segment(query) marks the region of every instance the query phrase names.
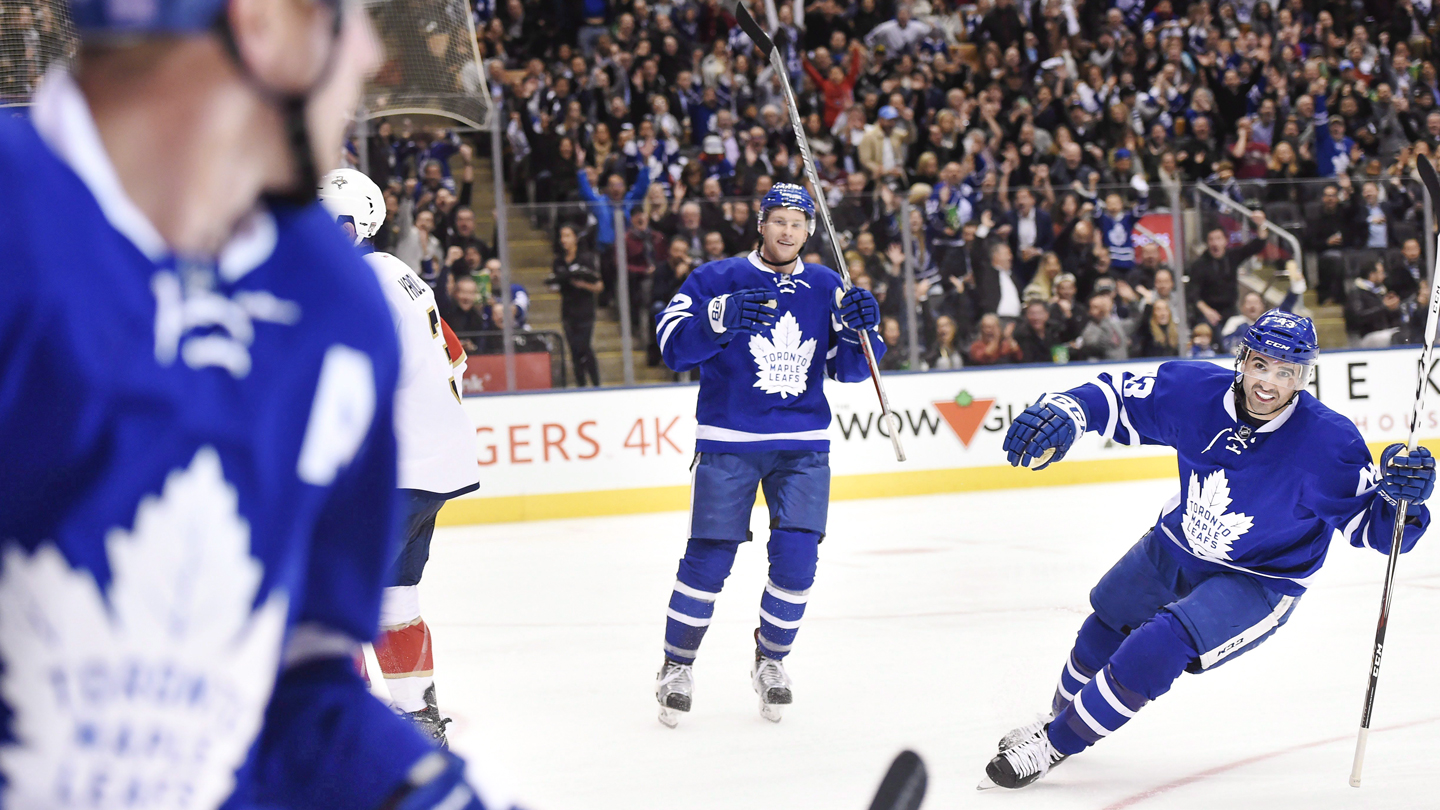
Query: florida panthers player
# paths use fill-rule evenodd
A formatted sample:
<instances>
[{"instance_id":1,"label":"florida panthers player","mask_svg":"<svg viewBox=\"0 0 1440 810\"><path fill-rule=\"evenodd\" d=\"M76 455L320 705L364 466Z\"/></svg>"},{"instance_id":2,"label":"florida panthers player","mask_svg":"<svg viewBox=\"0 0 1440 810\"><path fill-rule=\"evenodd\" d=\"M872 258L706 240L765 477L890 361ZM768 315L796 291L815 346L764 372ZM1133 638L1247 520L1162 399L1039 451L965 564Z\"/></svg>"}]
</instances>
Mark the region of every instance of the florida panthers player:
<instances>
[{"instance_id":1,"label":"florida panthers player","mask_svg":"<svg viewBox=\"0 0 1440 810\"><path fill-rule=\"evenodd\" d=\"M1245 336L1232 371L1206 362L1169 362L1152 375L1101 373L1096 381L1058 394L1047 394L1014 421L1004 441L1010 463L1041 469L1061 459L1076 437L1089 430L1123 445L1160 444L1177 449L1181 490L1162 510L1153 528L1098 582L1089 595L1094 612L1084 621L1060 677L1049 716L1005 735L980 787L1020 788L1045 775L1052 766L1116 731L1148 703L1167 692L1182 672L1203 673L1254 649L1288 620L1336 534L1353 544L1389 551L1397 499L1420 505L1433 491L1436 473L1432 454L1423 447L1407 456L1401 443L1385 449L1378 470L1356 427L1303 390L1319 351L1310 319L1274 309L1258 319ZM1403 534L1402 551L1411 548L1429 523L1428 508L1415 507Z\"/></svg>"},{"instance_id":2,"label":"florida panthers player","mask_svg":"<svg viewBox=\"0 0 1440 810\"><path fill-rule=\"evenodd\" d=\"M341 168L324 177L318 195L360 249L378 278L395 324L401 358L394 419L398 456L398 482L402 499L402 546L389 574L381 605L380 635L375 644L377 659L393 703L441 746L448 745L444 729L449 720L440 716L435 692L432 636L420 613L418 587L426 562L438 512L445 501L479 488L474 428L462 408L456 369L464 363L464 353L453 333L438 315L433 291L394 255L374 251L369 242L382 226L386 210L381 189L362 172Z\"/></svg>"},{"instance_id":3,"label":"florida panthers player","mask_svg":"<svg viewBox=\"0 0 1440 810\"><path fill-rule=\"evenodd\" d=\"M852 383L870 378L860 341L868 339L877 357L886 350L875 329L880 317L875 299L862 288L843 289L842 279L832 268L800 262L800 252L815 227L815 205L806 190L794 184L775 184L762 200L758 219L761 247L748 255L707 263L696 269L657 318L657 340L666 364L676 372L700 367L696 458L692 466L692 508L688 542L669 604L662 666L655 685L661 721L673 727L690 707L693 689L692 665L740 543L750 540L749 523L758 485L763 488L769 511L769 576L761 598L752 681L763 717L779 722L783 707L792 701L791 684L782 662L794 643L816 572L818 546L825 534L829 495L828 430L830 410L822 388L825 377Z\"/></svg>"},{"instance_id":4,"label":"florida panthers player","mask_svg":"<svg viewBox=\"0 0 1440 810\"><path fill-rule=\"evenodd\" d=\"M0 246L7 273L0 291L0 807L258 808L482 808L459 759L435 746L368 693L351 662L358 643L374 637L397 522L393 401L400 365L393 324L371 272L314 199L318 164L340 153L344 121L379 54L363 5L332 0L90 0L71 4L80 42L74 73L52 72L38 90L29 120L0 117Z\"/></svg>"}]
</instances>

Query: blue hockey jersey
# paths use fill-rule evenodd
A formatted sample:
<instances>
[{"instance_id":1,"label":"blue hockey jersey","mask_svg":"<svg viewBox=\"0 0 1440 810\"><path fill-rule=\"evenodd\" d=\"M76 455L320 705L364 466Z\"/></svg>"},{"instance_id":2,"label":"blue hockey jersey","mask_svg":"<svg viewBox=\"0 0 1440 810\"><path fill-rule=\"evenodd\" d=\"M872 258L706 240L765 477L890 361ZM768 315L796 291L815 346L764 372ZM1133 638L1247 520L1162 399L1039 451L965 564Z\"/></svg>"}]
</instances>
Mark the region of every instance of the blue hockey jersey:
<instances>
[{"instance_id":1,"label":"blue hockey jersey","mask_svg":"<svg viewBox=\"0 0 1440 810\"><path fill-rule=\"evenodd\" d=\"M1132 269L1136 263L1136 255L1133 237L1133 229L1144 213L1145 203L1143 202L1118 217L1113 217L1104 209L1098 210L1094 216L1094 223L1103 243L1110 252L1112 267L1122 274Z\"/></svg>"},{"instance_id":2,"label":"blue hockey jersey","mask_svg":"<svg viewBox=\"0 0 1440 810\"><path fill-rule=\"evenodd\" d=\"M657 340L667 366L678 372L700 367L700 388L697 407L697 450L701 452L759 452L771 450L829 450L830 409L822 388L825 375L844 383L869 380L869 370L856 331L842 327L831 314L836 292L843 284L838 272L822 265L802 264L788 275L769 269L754 253L708 263L693 271L657 319ZM775 291L778 320L768 333L737 337L724 346L712 339L705 306L716 296L757 288ZM876 331L867 333L877 360L886 350Z\"/></svg>"},{"instance_id":3,"label":"blue hockey jersey","mask_svg":"<svg viewBox=\"0 0 1440 810\"><path fill-rule=\"evenodd\" d=\"M217 260L177 259L121 186L81 93L66 76L46 80L29 121L0 118L0 247L6 278L0 289L0 807L372 807L404 783L407 770L430 750L427 742L367 692L348 656L377 630L381 586L396 533L396 453L391 413L399 361L395 333L375 277L322 208L257 208Z\"/></svg>"},{"instance_id":4,"label":"blue hockey jersey","mask_svg":"<svg viewBox=\"0 0 1440 810\"><path fill-rule=\"evenodd\" d=\"M1206 362L1175 361L1162 364L1155 375L1101 373L1096 381L1065 392L1083 401L1088 412L1087 430L1124 445L1167 445L1177 450L1181 490L1162 510L1154 530L1186 552L1181 563L1196 569L1231 568L1260 577L1268 588L1290 595L1300 595L1324 561L1331 539L1337 535L1354 545L1388 549L1395 511L1378 493L1379 472L1355 425L1302 390L1280 415L1256 429L1237 419L1232 388L1235 372ZM1412 544L1429 524L1428 508L1411 511L1419 524L1406 526L1405 545Z\"/></svg>"}]
</instances>

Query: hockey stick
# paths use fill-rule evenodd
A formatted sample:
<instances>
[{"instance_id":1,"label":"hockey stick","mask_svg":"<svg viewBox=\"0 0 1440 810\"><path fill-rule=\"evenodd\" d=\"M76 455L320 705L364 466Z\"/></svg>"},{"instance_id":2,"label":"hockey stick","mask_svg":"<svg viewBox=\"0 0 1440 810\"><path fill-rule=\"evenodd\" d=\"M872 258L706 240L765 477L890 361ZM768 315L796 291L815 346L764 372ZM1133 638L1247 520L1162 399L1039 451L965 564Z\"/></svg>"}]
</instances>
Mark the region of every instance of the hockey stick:
<instances>
[{"instance_id":1,"label":"hockey stick","mask_svg":"<svg viewBox=\"0 0 1440 810\"><path fill-rule=\"evenodd\" d=\"M870 806L870 810L918 810L923 801L928 783L928 776L922 759L913 751L905 750L894 758Z\"/></svg>"},{"instance_id":2,"label":"hockey stick","mask_svg":"<svg viewBox=\"0 0 1440 810\"><path fill-rule=\"evenodd\" d=\"M801 155L801 162L812 190L818 217L832 247L845 290L854 286L843 258L843 253L819 179L813 155L798 110L798 106L789 81L788 70L778 49L743 4L736 2L736 17L742 29L768 59L773 69L780 78L792 126ZM867 335L860 335L860 342L882 410L882 419L890 422L890 438L897 461L906 461L899 435L902 419L892 411L881 379L877 361Z\"/></svg>"},{"instance_id":3,"label":"hockey stick","mask_svg":"<svg viewBox=\"0 0 1440 810\"><path fill-rule=\"evenodd\" d=\"M1382 597L1382 601L1372 654L1369 678L1349 784L1359 788L1377 686L1393 593L1393 584L1407 517L1408 501L1402 499L1398 502ZM1420 362L1407 444L1407 453L1413 452L1417 446L1416 430L1422 406L1435 343L1437 316L1440 311L1440 250L1437 250L1437 264L1432 273L1431 296L1426 320L1424 347ZM1427 158L1423 155L1417 157L1418 170L1433 208L1440 207L1440 178Z\"/></svg>"}]
</instances>

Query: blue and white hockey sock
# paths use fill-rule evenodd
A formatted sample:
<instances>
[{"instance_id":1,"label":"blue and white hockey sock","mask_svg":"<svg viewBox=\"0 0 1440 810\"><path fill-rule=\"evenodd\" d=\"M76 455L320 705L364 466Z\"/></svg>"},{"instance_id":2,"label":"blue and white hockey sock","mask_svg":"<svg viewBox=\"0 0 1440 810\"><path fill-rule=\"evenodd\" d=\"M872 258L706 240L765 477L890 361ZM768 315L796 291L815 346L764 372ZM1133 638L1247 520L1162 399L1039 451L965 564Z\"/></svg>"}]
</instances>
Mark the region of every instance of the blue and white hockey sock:
<instances>
[{"instance_id":1,"label":"blue and white hockey sock","mask_svg":"<svg viewBox=\"0 0 1440 810\"><path fill-rule=\"evenodd\" d=\"M1052 716L1057 716L1071 704L1080 691L1108 661L1125 639L1123 634L1110 628L1092 613L1085 621L1077 635L1076 642L1061 673L1052 702Z\"/></svg>"},{"instance_id":2,"label":"blue and white hockey sock","mask_svg":"<svg viewBox=\"0 0 1440 810\"><path fill-rule=\"evenodd\" d=\"M1076 754L1119 729L1148 702L1164 694L1197 655L1186 630L1172 614L1162 610L1156 617L1146 622L1130 634L1111 657L1109 663L1080 690L1073 703L1058 714L1049 726L1049 737L1056 750L1065 755Z\"/></svg>"},{"instance_id":3,"label":"blue and white hockey sock","mask_svg":"<svg viewBox=\"0 0 1440 810\"><path fill-rule=\"evenodd\" d=\"M711 620L718 593L699 590L677 579L668 607L664 649L667 657L680 663L692 664Z\"/></svg>"},{"instance_id":4,"label":"blue and white hockey sock","mask_svg":"<svg viewBox=\"0 0 1440 810\"><path fill-rule=\"evenodd\" d=\"M681 562L668 608L664 650L666 657L685 664L692 664L712 617L715 601L733 565L738 542L692 538L688 543L685 555Z\"/></svg>"},{"instance_id":5,"label":"blue and white hockey sock","mask_svg":"<svg viewBox=\"0 0 1440 810\"><path fill-rule=\"evenodd\" d=\"M763 655L776 660L783 659L793 646L815 577L821 535L807 531L773 527L768 546L769 576L761 601L757 645Z\"/></svg>"},{"instance_id":6,"label":"blue and white hockey sock","mask_svg":"<svg viewBox=\"0 0 1440 810\"><path fill-rule=\"evenodd\" d=\"M796 591L780 587L773 580L767 580L760 607L760 626L757 640L760 651L768 658L783 659L791 649L805 611L809 590Z\"/></svg>"},{"instance_id":7,"label":"blue and white hockey sock","mask_svg":"<svg viewBox=\"0 0 1440 810\"><path fill-rule=\"evenodd\" d=\"M1077 660L1076 652L1072 650L1061 673L1052 702L1052 716L1057 716L1070 706L1080 692L1095 676L1096 670L1088 667Z\"/></svg>"}]
</instances>

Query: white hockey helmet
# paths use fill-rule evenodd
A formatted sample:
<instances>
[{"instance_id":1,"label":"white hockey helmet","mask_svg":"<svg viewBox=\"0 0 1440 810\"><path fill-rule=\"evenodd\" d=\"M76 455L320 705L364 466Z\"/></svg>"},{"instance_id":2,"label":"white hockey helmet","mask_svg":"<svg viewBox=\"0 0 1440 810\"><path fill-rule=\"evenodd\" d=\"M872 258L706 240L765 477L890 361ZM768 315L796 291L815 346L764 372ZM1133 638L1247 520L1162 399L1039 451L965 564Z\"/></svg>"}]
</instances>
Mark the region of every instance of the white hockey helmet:
<instances>
[{"instance_id":1,"label":"white hockey helmet","mask_svg":"<svg viewBox=\"0 0 1440 810\"><path fill-rule=\"evenodd\" d=\"M355 244L373 238L380 228L386 215L385 203L382 191L368 176L354 169L342 168L329 173L321 180L317 195L328 211L339 221L352 223L355 229Z\"/></svg>"}]
</instances>

